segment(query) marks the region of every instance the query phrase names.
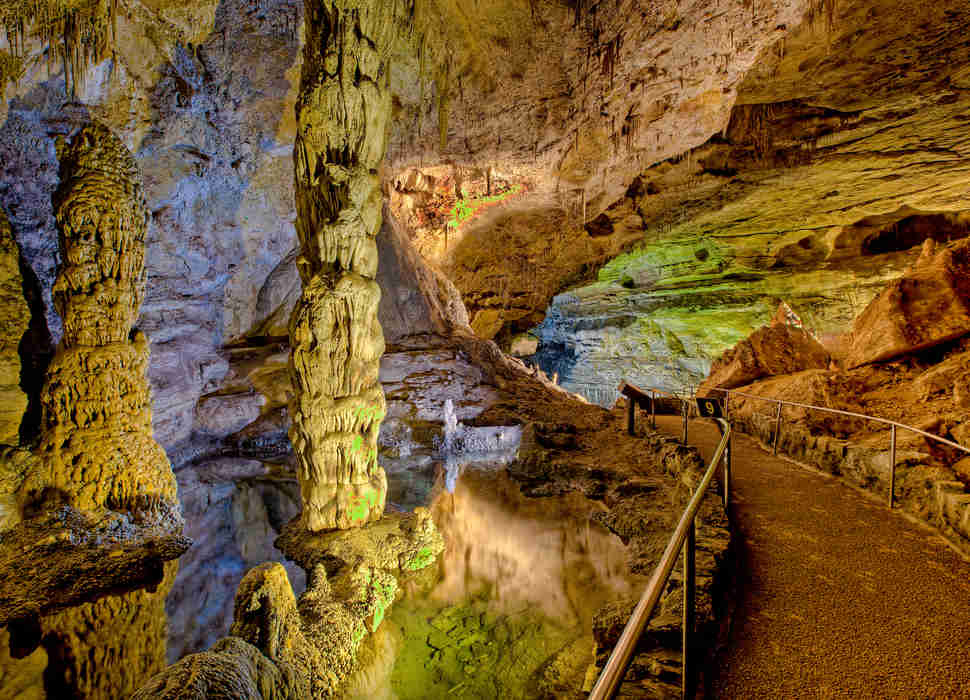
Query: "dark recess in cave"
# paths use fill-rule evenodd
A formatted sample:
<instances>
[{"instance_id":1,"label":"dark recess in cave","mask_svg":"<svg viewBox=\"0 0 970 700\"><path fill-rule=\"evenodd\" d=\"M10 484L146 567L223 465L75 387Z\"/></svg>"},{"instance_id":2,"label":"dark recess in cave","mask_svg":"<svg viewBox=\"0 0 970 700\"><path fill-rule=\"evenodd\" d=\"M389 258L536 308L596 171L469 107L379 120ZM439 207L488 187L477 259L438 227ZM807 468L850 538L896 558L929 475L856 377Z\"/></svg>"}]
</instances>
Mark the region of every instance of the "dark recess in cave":
<instances>
[{"instance_id":1,"label":"dark recess in cave","mask_svg":"<svg viewBox=\"0 0 970 700\"><path fill-rule=\"evenodd\" d=\"M930 214L926 215L915 215L904 218L868 237L862 244L862 254L873 255L907 250L922 243L926 240L931 239L939 243L943 243L965 237L970 233L970 222L965 221L952 214Z\"/></svg>"},{"instance_id":2,"label":"dark recess in cave","mask_svg":"<svg viewBox=\"0 0 970 700\"><path fill-rule=\"evenodd\" d=\"M586 225L586 230L591 237L610 236L614 231L614 227L611 219L604 212L588 223Z\"/></svg>"}]
</instances>

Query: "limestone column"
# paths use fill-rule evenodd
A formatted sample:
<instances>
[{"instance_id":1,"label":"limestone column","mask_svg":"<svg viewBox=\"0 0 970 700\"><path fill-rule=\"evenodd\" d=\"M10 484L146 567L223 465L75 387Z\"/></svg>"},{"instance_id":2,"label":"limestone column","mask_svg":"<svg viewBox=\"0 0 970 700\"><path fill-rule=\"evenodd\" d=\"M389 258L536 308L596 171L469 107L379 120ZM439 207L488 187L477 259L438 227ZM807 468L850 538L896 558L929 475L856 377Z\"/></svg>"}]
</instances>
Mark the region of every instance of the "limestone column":
<instances>
[{"instance_id":1,"label":"limestone column","mask_svg":"<svg viewBox=\"0 0 970 700\"><path fill-rule=\"evenodd\" d=\"M147 338L140 332L132 333L145 288L144 256L148 216L136 163L123 143L104 126L94 124L84 127L69 144L58 144L62 181L53 198L62 261L53 289L54 303L63 320L64 336L50 365L41 394L41 433L37 450L38 466L27 476L19 497L23 508L42 502L64 502L80 510L95 510L105 507L123 512L163 506L178 518L175 478L166 455L152 435L149 387L146 377L149 349Z\"/></svg>"},{"instance_id":2,"label":"limestone column","mask_svg":"<svg viewBox=\"0 0 970 700\"><path fill-rule=\"evenodd\" d=\"M292 422L290 436L297 459L303 506L303 525L310 531L356 527L380 518L385 507L386 477L377 462L377 436L386 405L377 374L385 340L377 316L380 291L376 278L378 258L375 238L380 227L382 198L378 169L385 153L390 112L388 57L394 30L394 12L383 3L372 0L306 0L305 24L306 40L300 94L296 107L298 128L294 151L297 228L302 247L298 263L304 291L290 319L291 358L290 369L296 392L290 407Z\"/></svg>"}]
</instances>

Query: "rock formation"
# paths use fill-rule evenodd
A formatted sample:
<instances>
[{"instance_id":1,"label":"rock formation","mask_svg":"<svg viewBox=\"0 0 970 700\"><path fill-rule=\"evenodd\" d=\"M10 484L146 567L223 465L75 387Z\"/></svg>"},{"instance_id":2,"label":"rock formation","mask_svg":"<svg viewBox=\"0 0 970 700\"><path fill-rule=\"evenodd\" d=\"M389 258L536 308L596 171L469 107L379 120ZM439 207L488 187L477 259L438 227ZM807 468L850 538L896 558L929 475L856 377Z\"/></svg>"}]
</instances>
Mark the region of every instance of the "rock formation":
<instances>
[{"instance_id":1,"label":"rock formation","mask_svg":"<svg viewBox=\"0 0 970 700\"><path fill-rule=\"evenodd\" d=\"M28 475L20 494L24 508L52 497L82 511L106 507L126 511L176 502L176 482L164 451L152 437L149 387L146 377L149 349L145 334L132 330L145 289L144 253L147 213L137 167L126 147L105 127L94 123L83 128L69 145L61 146L62 182L54 196L63 263L54 286L54 300L64 323L64 336L49 368L41 394L42 420L37 467Z\"/></svg>"},{"instance_id":2,"label":"rock formation","mask_svg":"<svg viewBox=\"0 0 970 700\"><path fill-rule=\"evenodd\" d=\"M697 391L702 395L707 395L714 387L735 388L765 377L812 369L826 369L830 361L829 354L817 340L800 326L793 325L786 316L787 307L783 302L770 324L756 331L733 348L727 351L713 363L709 376Z\"/></svg>"},{"instance_id":3,"label":"rock formation","mask_svg":"<svg viewBox=\"0 0 970 700\"><path fill-rule=\"evenodd\" d=\"M377 438L386 403L377 377L385 343L377 314L381 291L376 279L378 260L376 238L381 222L381 187L377 170L384 156L391 102L388 88L388 55L395 26L393 13L383 5L351 0L332 3L308 3L301 97L297 104L298 135L294 151L296 177L297 231L303 248L297 262L304 290L290 320L291 372L296 394L290 406L293 423L290 435L297 458L303 505L303 523L309 531L355 527L380 518L385 508L386 476L377 463Z\"/></svg>"},{"instance_id":4,"label":"rock formation","mask_svg":"<svg viewBox=\"0 0 970 700\"><path fill-rule=\"evenodd\" d=\"M213 697L289 700L335 697L343 681L355 667L358 650L365 637L377 630L397 593L400 580L428 567L444 549L444 542L426 509L418 508L412 515L387 517L364 528L318 534L306 531L301 521L295 520L287 529L279 546L309 572L307 590L297 602L284 567L274 562L257 566L246 574L236 593L234 621L230 634L207 651L188 656L146 682L131 700L200 700Z\"/></svg>"},{"instance_id":5,"label":"rock formation","mask_svg":"<svg viewBox=\"0 0 970 700\"><path fill-rule=\"evenodd\" d=\"M854 323L846 359L847 366L854 367L886 360L932 347L970 333L970 239L946 246L933 256L933 242L929 239L914 269L895 281L867 307Z\"/></svg>"},{"instance_id":6,"label":"rock formation","mask_svg":"<svg viewBox=\"0 0 970 700\"><path fill-rule=\"evenodd\" d=\"M27 397L21 389L21 363L19 353L19 345L29 323L30 312L24 296L19 250L4 211L0 208L0 444L14 444L18 442L20 424L27 406Z\"/></svg>"}]
</instances>

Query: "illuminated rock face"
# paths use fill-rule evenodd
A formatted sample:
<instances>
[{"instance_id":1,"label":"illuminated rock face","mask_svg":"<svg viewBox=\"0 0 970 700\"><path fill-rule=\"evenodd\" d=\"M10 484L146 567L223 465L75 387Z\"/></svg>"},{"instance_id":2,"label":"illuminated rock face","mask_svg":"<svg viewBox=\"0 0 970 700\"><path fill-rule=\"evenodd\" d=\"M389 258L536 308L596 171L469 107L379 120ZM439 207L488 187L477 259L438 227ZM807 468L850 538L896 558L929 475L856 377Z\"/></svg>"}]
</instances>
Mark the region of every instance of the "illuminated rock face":
<instances>
[{"instance_id":1,"label":"illuminated rock face","mask_svg":"<svg viewBox=\"0 0 970 700\"><path fill-rule=\"evenodd\" d=\"M27 407L27 398L20 386L21 365L18 347L30 321L30 312L24 296L22 279L19 267L19 252L5 213L0 208L0 444L17 444L20 422Z\"/></svg>"},{"instance_id":2,"label":"illuminated rock face","mask_svg":"<svg viewBox=\"0 0 970 700\"><path fill-rule=\"evenodd\" d=\"M385 152L390 105L387 52L394 29L393 16L381 5L355 0L307 4L305 54L297 112L298 129L294 152L298 234L302 245L298 265L304 289L289 321L292 350L290 368L296 395L290 406L293 423L289 434L298 459L305 528L312 531L359 526L380 518L385 508L386 476L377 463L377 438L386 403L377 377L385 343L377 314L381 291L375 279L378 261L376 238L381 222L381 189L377 170Z\"/></svg>"},{"instance_id":3,"label":"illuminated rock face","mask_svg":"<svg viewBox=\"0 0 970 700\"><path fill-rule=\"evenodd\" d=\"M80 510L104 507L126 511L166 501L172 503L176 497L175 479L166 455L152 436L150 395L146 375L149 353L147 337L137 331L130 337L144 293L145 281L144 262L147 213L136 165L123 143L102 125L88 125L70 143L59 148L62 181L53 198L62 262L54 287L54 302L64 322L64 335L41 390L42 420L38 450L39 466L28 476L20 495L25 506L54 494Z\"/></svg>"}]
</instances>

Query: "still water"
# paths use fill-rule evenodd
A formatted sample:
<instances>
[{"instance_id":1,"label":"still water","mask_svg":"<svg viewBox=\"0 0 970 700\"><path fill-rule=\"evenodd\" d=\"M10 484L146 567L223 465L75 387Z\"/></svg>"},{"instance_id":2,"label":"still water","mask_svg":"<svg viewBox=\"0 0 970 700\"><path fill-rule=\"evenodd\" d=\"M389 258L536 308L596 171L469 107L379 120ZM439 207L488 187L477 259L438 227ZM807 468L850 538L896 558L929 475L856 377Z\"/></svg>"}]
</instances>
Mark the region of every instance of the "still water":
<instances>
[{"instance_id":1,"label":"still water","mask_svg":"<svg viewBox=\"0 0 970 700\"><path fill-rule=\"evenodd\" d=\"M349 680L345 697L349 700L414 700L430 698L532 698L558 695L558 690L582 685L593 658L592 615L605 601L632 592L639 582L628 574L626 546L590 517L601 506L575 494L553 498L526 498L500 465L466 464L457 474L438 461L415 471L389 473L389 495L408 508L428 503L447 544L444 554L426 580L410 586L361 655L362 670ZM414 498L426 493L423 504Z\"/></svg>"}]
</instances>

